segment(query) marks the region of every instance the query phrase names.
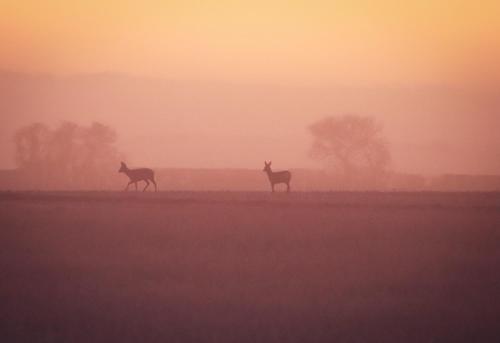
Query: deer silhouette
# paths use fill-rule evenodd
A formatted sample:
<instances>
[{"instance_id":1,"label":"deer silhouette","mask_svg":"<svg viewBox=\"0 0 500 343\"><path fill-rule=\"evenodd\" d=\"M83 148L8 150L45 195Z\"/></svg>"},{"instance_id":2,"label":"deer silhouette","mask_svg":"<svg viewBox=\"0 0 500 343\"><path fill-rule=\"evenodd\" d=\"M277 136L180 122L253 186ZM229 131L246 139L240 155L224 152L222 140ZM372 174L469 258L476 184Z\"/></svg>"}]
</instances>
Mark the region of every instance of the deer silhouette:
<instances>
[{"instance_id":1,"label":"deer silhouette","mask_svg":"<svg viewBox=\"0 0 500 343\"><path fill-rule=\"evenodd\" d=\"M121 166L118 172L124 173L128 176L130 180L125 189L127 192L129 187L133 183L135 184L136 192L138 187L137 183L140 181L145 181L146 185L143 190L144 193L150 184L149 180L153 183L155 187L155 191L157 191L157 185L154 179L154 170L147 168L129 169L125 163L121 161Z\"/></svg>"},{"instance_id":2,"label":"deer silhouette","mask_svg":"<svg viewBox=\"0 0 500 343\"><path fill-rule=\"evenodd\" d=\"M267 162L265 161L264 160L265 166L262 172L266 172L270 182L272 191L272 192L276 191L274 189L275 184L278 184L283 183L287 185L287 192L290 192L290 186L291 174L288 170L284 171L273 172L271 169L271 165L272 161Z\"/></svg>"}]
</instances>

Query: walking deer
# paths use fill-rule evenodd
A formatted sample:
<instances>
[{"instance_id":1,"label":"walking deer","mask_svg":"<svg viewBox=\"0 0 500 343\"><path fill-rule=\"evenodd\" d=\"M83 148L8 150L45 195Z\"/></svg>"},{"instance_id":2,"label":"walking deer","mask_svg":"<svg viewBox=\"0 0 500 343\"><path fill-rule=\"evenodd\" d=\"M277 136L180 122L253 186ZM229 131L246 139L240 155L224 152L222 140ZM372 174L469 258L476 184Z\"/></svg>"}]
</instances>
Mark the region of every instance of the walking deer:
<instances>
[{"instance_id":1,"label":"walking deer","mask_svg":"<svg viewBox=\"0 0 500 343\"><path fill-rule=\"evenodd\" d=\"M273 193L275 184L278 184L283 183L287 185L287 192L290 192L290 186L291 174L288 170L284 171L273 172L271 169L271 165L272 161L268 162L264 161L265 165L263 171L266 172L270 182L272 191Z\"/></svg>"},{"instance_id":2,"label":"walking deer","mask_svg":"<svg viewBox=\"0 0 500 343\"><path fill-rule=\"evenodd\" d=\"M129 187L133 183L135 184L136 192L138 187L137 183L140 181L145 181L146 185L143 190L143 193L147 189L150 183L149 180L153 183L155 187L155 191L157 191L157 185L154 179L154 170L147 168L129 169L125 163L121 161L121 166L118 172L123 172L128 176L130 180L125 189L127 192Z\"/></svg>"}]
</instances>

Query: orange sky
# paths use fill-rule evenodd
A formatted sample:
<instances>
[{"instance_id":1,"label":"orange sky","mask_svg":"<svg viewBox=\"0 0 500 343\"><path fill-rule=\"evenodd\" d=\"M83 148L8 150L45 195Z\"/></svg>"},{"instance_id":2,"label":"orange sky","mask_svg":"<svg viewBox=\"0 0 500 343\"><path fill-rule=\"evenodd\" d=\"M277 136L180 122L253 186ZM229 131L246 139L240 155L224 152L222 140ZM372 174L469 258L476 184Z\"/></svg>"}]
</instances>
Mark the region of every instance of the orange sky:
<instances>
[{"instance_id":1,"label":"orange sky","mask_svg":"<svg viewBox=\"0 0 500 343\"><path fill-rule=\"evenodd\" d=\"M498 64L500 57L500 2L495 1L360 1L122 1L89 0L85 1L3 1L0 16L0 68L8 69L62 73L113 71L141 74L205 78L274 80L351 83L459 83L497 81L500 76Z\"/></svg>"},{"instance_id":2,"label":"orange sky","mask_svg":"<svg viewBox=\"0 0 500 343\"><path fill-rule=\"evenodd\" d=\"M133 79L129 85L113 86L114 92L126 87L130 98L140 98L132 105L138 108L126 118L118 118L121 108L117 102L85 109L73 108L71 113L64 112L72 105L58 88L24 94L4 105L13 111L0 111L2 116L12 116L0 130L3 135L0 166L11 166L9 138L17 126L36 120L52 123L62 120L75 120L85 124L92 120L102 121L117 128L123 145L137 164L154 164L161 152L150 147L165 144L183 147L184 154L155 163L167 166L254 166L254 160L246 161L237 150L253 149L252 158L258 159L270 144L277 143L273 156L284 154L283 164L294 166L312 166L304 153L309 143L305 127L321 117L349 112L375 116L385 122L388 137L395 146L395 167L407 171L500 172L500 163L481 165L477 161L446 163L436 169L436 160L450 155L448 147L457 153L468 147L468 155L487 161L500 144L491 128L500 123L499 113L500 105L496 92L500 86L500 1L484 1L243 1L97 1L22 1L0 0L0 69L30 74L45 73L61 78L82 74L115 73L180 81L195 85L196 90L157 96L153 108L144 92L162 92L148 83L142 92ZM70 98L80 104L83 99L98 99L99 94L94 81L89 89L75 88ZM442 154L429 158L421 151L421 162L407 157L409 151L415 151L439 146ZM276 88L270 88L270 95L254 90L258 84L290 87L295 90L275 94ZM246 86L235 89L230 97L224 92L223 84L253 85L249 95ZM200 152L197 137L201 131L207 138L204 147L207 151ZM143 108L150 110L147 124L139 120ZM206 159L209 149L222 151L216 159ZM202 99L194 105L172 96ZM160 102L165 98L172 99L165 114ZM287 148L290 144L298 147L296 156ZM269 120L277 128L262 128ZM183 127L182 131L173 132L172 125ZM202 153L199 165L191 162ZM217 96L211 97L209 90L215 87ZM19 108L31 102L33 109ZM238 142L238 133L244 133L244 140ZM327 101L318 105L322 93ZM151 142L140 142L146 136ZM428 168L415 168L426 163Z\"/></svg>"}]
</instances>

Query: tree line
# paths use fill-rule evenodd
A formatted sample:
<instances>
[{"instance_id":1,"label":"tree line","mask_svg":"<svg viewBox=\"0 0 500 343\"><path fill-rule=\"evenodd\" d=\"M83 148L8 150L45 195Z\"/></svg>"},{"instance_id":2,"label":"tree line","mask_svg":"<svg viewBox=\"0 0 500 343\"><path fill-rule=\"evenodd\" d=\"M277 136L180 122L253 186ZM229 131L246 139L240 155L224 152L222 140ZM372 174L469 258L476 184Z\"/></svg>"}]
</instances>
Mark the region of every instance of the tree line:
<instances>
[{"instance_id":1,"label":"tree line","mask_svg":"<svg viewBox=\"0 0 500 343\"><path fill-rule=\"evenodd\" d=\"M59 126L52 128L42 123L35 123L20 128L14 135L15 151L15 161L19 171L26 174L33 180L47 188L54 186L71 189L80 186L99 189L108 183L109 178L116 177L116 168L123 156L116 147L117 134L111 127L95 122L88 126L82 126L72 122L62 122ZM383 186L391 160L391 156L388 143L383 133L383 125L373 117L355 115L328 116L307 126L312 138L312 143L309 153L309 157L323 162L325 167L337 177L342 179L342 183L348 188L361 180L375 187Z\"/></svg>"},{"instance_id":2,"label":"tree line","mask_svg":"<svg viewBox=\"0 0 500 343\"><path fill-rule=\"evenodd\" d=\"M53 129L42 123L34 123L20 128L14 135L15 151L15 161L20 171L28 176L38 184L47 187L56 186L70 189L79 186L94 187L98 189L107 183L112 171L116 171L117 166L122 156L117 149L115 145L117 137L116 132L108 126L95 122L88 126L82 126L72 122L63 122Z\"/></svg>"}]
</instances>

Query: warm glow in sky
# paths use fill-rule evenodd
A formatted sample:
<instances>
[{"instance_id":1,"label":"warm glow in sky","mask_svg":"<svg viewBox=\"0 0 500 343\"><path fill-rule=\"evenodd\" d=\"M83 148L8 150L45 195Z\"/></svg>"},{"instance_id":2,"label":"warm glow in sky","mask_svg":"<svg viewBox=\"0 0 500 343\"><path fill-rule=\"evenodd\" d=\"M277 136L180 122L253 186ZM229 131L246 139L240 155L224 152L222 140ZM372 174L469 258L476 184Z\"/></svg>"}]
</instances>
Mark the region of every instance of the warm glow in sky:
<instances>
[{"instance_id":1,"label":"warm glow in sky","mask_svg":"<svg viewBox=\"0 0 500 343\"><path fill-rule=\"evenodd\" d=\"M62 73L115 71L138 74L163 75L187 78L206 78L268 80L334 81L338 83L457 84L498 81L500 53L500 1L494 1L303 1L122 1L89 0L85 1L18 1L2 0L0 15L0 69Z\"/></svg>"},{"instance_id":2,"label":"warm glow in sky","mask_svg":"<svg viewBox=\"0 0 500 343\"><path fill-rule=\"evenodd\" d=\"M89 0L83 1L0 0L0 71L15 72L17 77L4 73L0 75L0 115L6 119L0 129L0 167L13 167L11 134L20 126L39 121L54 125L63 120L71 120L86 125L95 120L117 128L120 146L135 164L165 166L260 168L262 159L275 159L283 167L309 167L313 165L306 153L310 142L306 127L323 116L350 113L374 116L385 124L386 135L391 144L395 169L410 172L500 173L500 161L498 157L500 113L500 1L425 1L358 0L326 1L245 1Z\"/></svg>"}]
</instances>

